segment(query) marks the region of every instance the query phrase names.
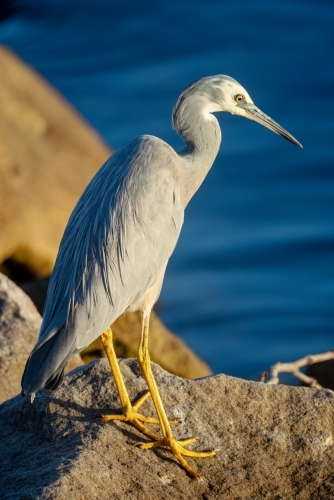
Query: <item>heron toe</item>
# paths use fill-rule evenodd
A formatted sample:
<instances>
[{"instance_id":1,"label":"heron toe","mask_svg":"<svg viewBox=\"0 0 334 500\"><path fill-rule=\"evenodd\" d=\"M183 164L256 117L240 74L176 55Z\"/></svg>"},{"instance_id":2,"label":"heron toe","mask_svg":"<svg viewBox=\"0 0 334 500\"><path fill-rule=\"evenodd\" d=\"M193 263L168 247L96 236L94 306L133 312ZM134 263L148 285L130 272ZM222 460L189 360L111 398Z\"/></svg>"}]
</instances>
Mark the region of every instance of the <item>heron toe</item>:
<instances>
[{"instance_id":1,"label":"heron toe","mask_svg":"<svg viewBox=\"0 0 334 500\"><path fill-rule=\"evenodd\" d=\"M105 422L113 420L116 420L130 423L132 425L145 435L151 438L151 439L159 441L160 437L145 426L142 422L159 425L159 420L155 418L146 416L137 411L150 395L149 390L145 394L138 398L138 399L134 404L129 407L125 408L123 415L107 414L97 416L101 421ZM168 421L173 424L179 423L179 420L171 419Z\"/></svg>"},{"instance_id":2,"label":"heron toe","mask_svg":"<svg viewBox=\"0 0 334 500\"><path fill-rule=\"evenodd\" d=\"M115 420L127 422L131 424L141 432L152 439L159 440L160 438L143 424L142 422L154 424L159 424L159 420L155 418L145 416L141 414L137 411L140 407L146 400L150 394L151 393L147 392L143 396L139 397L137 401L132 405L123 410L123 415L107 414L101 415L97 418L104 422Z\"/></svg>"},{"instance_id":3,"label":"heron toe","mask_svg":"<svg viewBox=\"0 0 334 500\"><path fill-rule=\"evenodd\" d=\"M173 435L159 440L147 443L139 443L138 446L142 449L149 449L157 447L166 447L170 448L174 456L178 461L183 468L193 477L200 480L200 475L191 467L183 457L183 456L187 456L197 458L205 458L210 457L215 455L218 450L208 451L197 451L187 450L184 446L194 443L198 439L197 437L184 440L176 440Z\"/></svg>"}]
</instances>

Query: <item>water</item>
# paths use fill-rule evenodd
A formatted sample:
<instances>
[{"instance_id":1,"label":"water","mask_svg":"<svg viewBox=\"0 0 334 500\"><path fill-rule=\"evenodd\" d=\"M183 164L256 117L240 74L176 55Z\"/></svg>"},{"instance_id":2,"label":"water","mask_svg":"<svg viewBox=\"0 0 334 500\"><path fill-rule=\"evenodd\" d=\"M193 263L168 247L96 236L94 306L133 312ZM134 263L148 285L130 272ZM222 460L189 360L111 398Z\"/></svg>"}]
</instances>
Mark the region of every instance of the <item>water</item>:
<instances>
[{"instance_id":1,"label":"water","mask_svg":"<svg viewBox=\"0 0 334 500\"><path fill-rule=\"evenodd\" d=\"M305 147L301 150L255 123L225 114L218 116L224 133L221 151L205 182L188 207L181 238L169 265L159 305L159 313L167 325L181 336L218 372L254 379L270 364L333 348L334 248L333 165L334 67L330 59L334 46L334 3L327 1L220 1L129 1L116 6L107 0L37 0L10 2L2 0L3 19L0 28L0 41L8 45L52 82L83 114L112 146L118 147L136 135L147 133L159 136L179 149L182 143L170 127L171 110L181 90L192 81L205 75L224 73L234 77L246 87L256 104L291 132ZM5 5L19 8L5 17Z\"/></svg>"}]
</instances>

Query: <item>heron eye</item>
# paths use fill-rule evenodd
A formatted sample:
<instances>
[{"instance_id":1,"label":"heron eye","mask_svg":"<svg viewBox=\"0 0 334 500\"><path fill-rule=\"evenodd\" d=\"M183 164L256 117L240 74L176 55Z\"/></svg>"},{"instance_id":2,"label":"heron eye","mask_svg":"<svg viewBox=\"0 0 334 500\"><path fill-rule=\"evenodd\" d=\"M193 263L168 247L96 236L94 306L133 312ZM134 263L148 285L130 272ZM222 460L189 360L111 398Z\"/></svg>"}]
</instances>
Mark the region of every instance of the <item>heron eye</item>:
<instances>
[{"instance_id":1,"label":"heron eye","mask_svg":"<svg viewBox=\"0 0 334 500\"><path fill-rule=\"evenodd\" d=\"M244 101L245 99L244 95L242 94L238 94L234 96L234 99L236 103L240 103Z\"/></svg>"}]
</instances>

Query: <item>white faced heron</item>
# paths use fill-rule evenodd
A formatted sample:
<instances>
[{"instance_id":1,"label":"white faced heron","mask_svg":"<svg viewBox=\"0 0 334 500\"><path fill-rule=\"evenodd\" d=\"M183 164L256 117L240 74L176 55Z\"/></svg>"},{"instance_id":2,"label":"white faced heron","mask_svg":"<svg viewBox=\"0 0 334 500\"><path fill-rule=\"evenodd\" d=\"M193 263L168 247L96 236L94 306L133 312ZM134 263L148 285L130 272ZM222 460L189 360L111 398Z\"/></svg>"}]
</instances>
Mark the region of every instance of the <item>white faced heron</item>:
<instances>
[{"instance_id":1,"label":"white faced heron","mask_svg":"<svg viewBox=\"0 0 334 500\"><path fill-rule=\"evenodd\" d=\"M225 111L256 121L295 144L301 146L295 138L256 107L245 89L233 79L224 74L200 79L185 89L180 96L173 111L173 126L185 143L184 149L179 153L161 139L146 135L136 138L116 151L99 170L80 198L70 218L62 239L49 287L39 339L28 360L22 380L22 394L33 396L40 388L55 389L61 382L67 361L101 335L121 401L123 415L104 415L101 420L126 420L154 441L140 445L144 449L159 446L169 447L180 464L195 478L199 477L183 456L208 457L216 453L188 451L185 447L196 439L180 441L175 439L163 406L151 368L148 347L148 337L150 312L160 293L166 267L180 234L186 206L203 181L214 161L220 147L221 133L218 121L212 113ZM138 360L149 391L132 406L114 352L110 326L123 311L142 311L142 327L138 355ZM159 420L139 414L138 409L150 393ZM162 437L157 436L144 423L160 423Z\"/></svg>"}]
</instances>

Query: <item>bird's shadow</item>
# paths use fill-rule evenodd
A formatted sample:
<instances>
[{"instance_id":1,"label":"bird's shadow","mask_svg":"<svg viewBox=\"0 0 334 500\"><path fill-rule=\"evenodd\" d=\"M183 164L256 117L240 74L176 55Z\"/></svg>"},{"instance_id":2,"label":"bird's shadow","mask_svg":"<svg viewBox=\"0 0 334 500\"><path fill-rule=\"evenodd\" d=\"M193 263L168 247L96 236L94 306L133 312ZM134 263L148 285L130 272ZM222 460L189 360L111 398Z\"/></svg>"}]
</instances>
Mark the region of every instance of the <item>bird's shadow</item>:
<instances>
[{"instance_id":1,"label":"bird's shadow","mask_svg":"<svg viewBox=\"0 0 334 500\"><path fill-rule=\"evenodd\" d=\"M110 377L107 364L101 362L92 364L73 372L64 385L51 394L42 390L37 393L34 403L30 404L30 399L18 396L4 403L0 409L2 429L1 436L3 449L9 450L0 463L7 474L0 475L0 491L12 492L27 497L36 498L46 489L55 487L73 468L78 466L80 456L87 448L102 455L111 465L119 459L118 447L128 448L125 453L130 458L132 453L135 462L140 460L143 453L147 454L154 453L160 460L176 464L175 458L167 448L153 448L142 451L136 444L150 442L150 439L126 422L115 420L104 422L98 419L99 415L110 414L121 415L122 411L117 392L107 387ZM138 381L129 385L133 403L148 390L138 376ZM152 400L147 400L143 414L156 417ZM149 428L161 436L159 425L147 424ZM96 377L95 371L99 374L99 384L87 383Z\"/></svg>"},{"instance_id":2,"label":"bird's shadow","mask_svg":"<svg viewBox=\"0 0 334 500\"><path fill-rule=\"evenodd\" d=\"M117 420L111 420L107 422L104 422L99 418L103 415L123 415L122 408L116 403L114 407L110 406L105 406L97 408L89 408L73 401L64 401L60 398L50 397L48 401L60 409L63 408L67 413L61 413L58 411L53 412L53 418L71 422L84 422L88 427L87 431L89 434L92 430L92 424L94 424L101 428L107 426L111 426L118 433L127 438L127 443L135 445L139 443L148 442L152 441L146 435L141 433L132 427L130 423ZM167 450L163 448L150 448L157 456L161 457L163 456L165 460L169 459ZM146 389L138 392L138 394L131 403L133 404L140 397L146 393ZM150 424L155 431L158 432L160 428L160 424ZM69 410L74 413L74 412L78 415L72 415L68 414ZM170 461L173 462L172 458Z\"/></svg>"},{"instance_id":3,"label":"bird's shadow","mask_svg":"<svg viewBox=\"0 0 334 500\"><path fill-rule=\"evenodd\" d=\"M115 431L120 435L116 437L117 442L125 441L128 446L132 446L138 450L138 443L147 443L151 441L147 436L141 433L132 427L130 423L124 422L117 420L111 420L107 422L101 421L99 417L102 415L122 415L122 409L116 404L114 408L110 407L89 408L73 401L63 401L61 398L49 397L49 402L60 410L64 408L65 414L57 410L53 412L53 419L68 422L80 422L84 423L85 429L80 431L78 442L78 454L82 448L82 437L90 437L97 440L100 429L107 426L111 426L114 434ZM152 448L145 452L152 452L162 460L174 463L175 461L166 448ZM75 427L70 424L67 429L63 428L66 433L71 432L74 446L75 444ZM159 432L160 427L159 424L151 424L155 432ZM135 400L146 392L145 390L139 392ZM51 424L50 432L54 432L54 424ZM69 412L77 413L75 415L68 414Z\"/></svg>"}]
</instances>

